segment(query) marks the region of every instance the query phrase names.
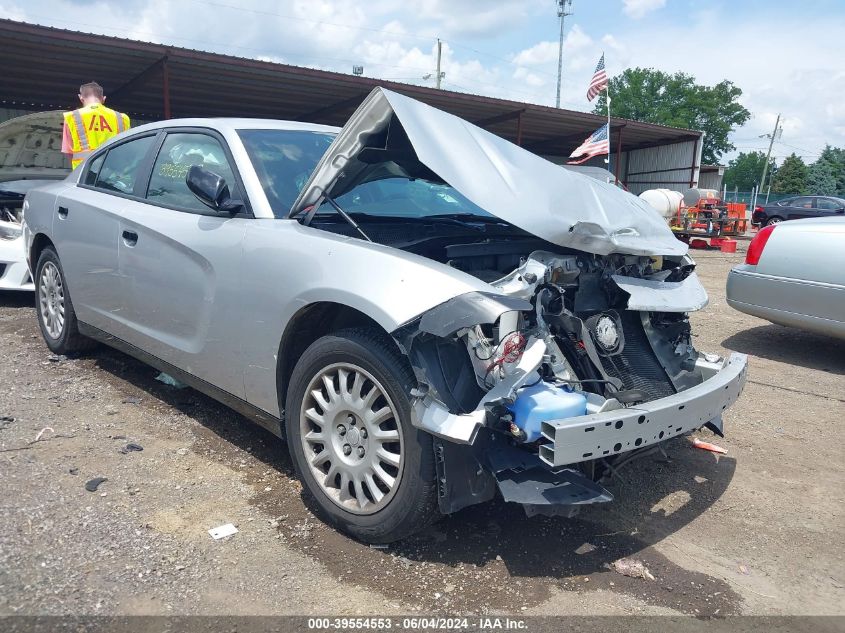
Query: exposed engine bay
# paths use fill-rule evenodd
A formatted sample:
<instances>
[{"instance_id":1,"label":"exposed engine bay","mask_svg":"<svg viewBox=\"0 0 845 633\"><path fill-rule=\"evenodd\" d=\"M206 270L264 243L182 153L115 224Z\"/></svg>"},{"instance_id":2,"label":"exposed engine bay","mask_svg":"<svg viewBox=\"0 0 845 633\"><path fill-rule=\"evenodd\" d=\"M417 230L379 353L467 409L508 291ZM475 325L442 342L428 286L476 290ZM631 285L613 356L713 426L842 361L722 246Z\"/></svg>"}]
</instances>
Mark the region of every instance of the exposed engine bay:
<instances>
[{"instance_id":1,"label":"exposed engine bay","mask_svg":"<svg viewBox=\"0 0 845 633\"><path fill-rule=\"evenodd\" d=\"M22 220L22 212L23 200L22 196L11 194L5 194L0 190L0 222L7 222L14 223L19 225Z\"/></svg>"},{"instance_id":2,"label":"exposed engine bay","mask_svg":"<svg viewBox=\"0 0 845 633\"><path fill-rule=\"evenodd\" d=\"M394 225L398 218L381 218L375 223L359 217L369 239L413 252L481 279L491 286L491 294L471 293L439 306L393 334L408 356L419 380L415 424L446 441L438 442L438 464L442 471L441 509L446 513L491 497L497 486L507 500L521 503L528 513L574 514L579 504L609 501L612 497L600 484L636 457L662 449L659 442L694 427L676 424L621 441L598 443L594 450L560 451L550 421L572 421L624 410L643 426L653 422L639 411L649 403L669 399L704 383L726 361L715 355L698 353L693 344L687 312L703 308L707 300L689 256L658 257L615 254L604 256L563 249L502 223L480 225L477 231L420 220L417 230ZM321 228L354 236L348 223L323 220L314 223ZM693 426L707 426L721 435L721 408ZM618 435L625 420L613 420L609 430Z\"/></svg>"}]
</instances>

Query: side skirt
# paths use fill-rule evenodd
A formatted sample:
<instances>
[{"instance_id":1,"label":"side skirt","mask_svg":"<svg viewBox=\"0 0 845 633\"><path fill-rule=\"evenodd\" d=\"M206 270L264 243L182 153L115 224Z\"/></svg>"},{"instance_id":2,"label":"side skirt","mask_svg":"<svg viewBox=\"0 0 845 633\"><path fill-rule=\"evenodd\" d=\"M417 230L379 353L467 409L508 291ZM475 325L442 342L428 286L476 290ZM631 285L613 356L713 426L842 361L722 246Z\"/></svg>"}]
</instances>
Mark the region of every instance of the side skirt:
<instances>
[{"instance_id":1,"label":"side skirt","mask_svg":"<svg viewBox=\"0 0 845 633\"><path fill-rule=\"evenodd\" d=\"M282 420L238 397L143 350L103 331L80 321L78 327L80 333L84 335L116 349L152 367L168 374L179 381L212 398L232 409L264 428L278 437L284 439Z\"/></svg>"}]
</instances>

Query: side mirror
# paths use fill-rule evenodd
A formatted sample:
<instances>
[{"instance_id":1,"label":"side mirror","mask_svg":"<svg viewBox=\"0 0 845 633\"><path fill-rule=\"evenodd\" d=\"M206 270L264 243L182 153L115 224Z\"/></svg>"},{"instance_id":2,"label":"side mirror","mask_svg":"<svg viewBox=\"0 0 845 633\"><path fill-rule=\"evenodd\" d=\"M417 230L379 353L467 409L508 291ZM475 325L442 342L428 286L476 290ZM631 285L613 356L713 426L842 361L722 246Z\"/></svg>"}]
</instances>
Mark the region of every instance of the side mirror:
<instances>
[{"instance_id":1,"label":"side mirror","mask_svg":"<svg viewBox=\"0 0 845 633\"><path fill-rule=\"evenodd\" d=\"M228 185L223 177L198 165L192 165L186 176L186 183L190 191L205 205L217 211L233 214L243 209L244 205L242 201L231 197Z\"/></svg>"}]
</instances>

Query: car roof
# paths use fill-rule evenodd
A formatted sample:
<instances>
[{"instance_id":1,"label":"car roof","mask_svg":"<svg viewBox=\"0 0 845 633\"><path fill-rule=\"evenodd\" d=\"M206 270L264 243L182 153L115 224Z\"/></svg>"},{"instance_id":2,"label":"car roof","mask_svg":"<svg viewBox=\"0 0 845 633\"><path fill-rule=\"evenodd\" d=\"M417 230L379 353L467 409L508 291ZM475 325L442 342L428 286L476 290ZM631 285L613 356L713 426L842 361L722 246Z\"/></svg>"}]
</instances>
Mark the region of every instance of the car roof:
<instances>
[{"instance_id":1,"label":"car roof","mask_svg":"<svg viewBox=\"0 0 845 633\"><path fill-rule=\"evenodd\" d=\"M172 119L150 123L131 128L133 133L151 130L178 127L203 127L215 129L221 132L256 129L269 130L285 130L321 132L335 134L341 129L337 127L303 122L250 118L224 118L190 118Z\"/></svg>"}]
</instances>

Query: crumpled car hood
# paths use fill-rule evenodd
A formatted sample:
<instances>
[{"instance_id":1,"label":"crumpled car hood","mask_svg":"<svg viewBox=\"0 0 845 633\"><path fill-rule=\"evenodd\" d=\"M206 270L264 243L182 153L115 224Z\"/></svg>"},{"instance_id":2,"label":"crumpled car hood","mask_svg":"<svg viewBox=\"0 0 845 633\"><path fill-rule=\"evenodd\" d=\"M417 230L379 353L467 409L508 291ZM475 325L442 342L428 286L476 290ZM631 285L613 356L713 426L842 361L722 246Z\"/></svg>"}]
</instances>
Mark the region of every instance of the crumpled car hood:
<instances>
[{"instance_id":1,"label":"crumpled car hood","mask_svg":"<svg viewBox=\"0 0 845 633\"><path fill-rule=\"evenodd\" d=\"M28 179L63 179L71 172L69 159L61 153L62 133L62 111L47 111L29 114L13 118L0 124L0 182Z\"/></svg>"},{"instance_id":2,"label":"crumpled car hood","mask_svg":"<svg viewBox=\"0 0 845 633\"><path fill-rule=\"evenodd\" d=\"M327 195L336 195L336 189L343 189L344 171L355 163L356 158L371 137L384 131L395 116L401 124L420 163L485 211L515 226L557 245L600 255L619 253L638 255L684 255L688 249L687 245L677 240L659 214L646 203L614 186L562 168L464 120L410 98L382 88L376 88L359 107L330 146L292 207L291 216L298 214Z\"/></svg>"}]
</instances>

